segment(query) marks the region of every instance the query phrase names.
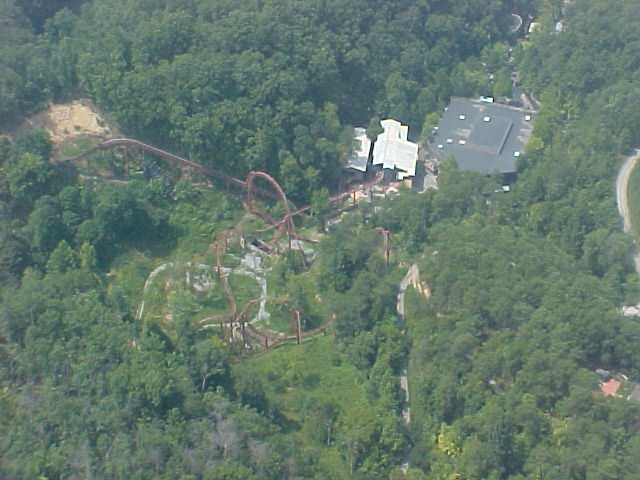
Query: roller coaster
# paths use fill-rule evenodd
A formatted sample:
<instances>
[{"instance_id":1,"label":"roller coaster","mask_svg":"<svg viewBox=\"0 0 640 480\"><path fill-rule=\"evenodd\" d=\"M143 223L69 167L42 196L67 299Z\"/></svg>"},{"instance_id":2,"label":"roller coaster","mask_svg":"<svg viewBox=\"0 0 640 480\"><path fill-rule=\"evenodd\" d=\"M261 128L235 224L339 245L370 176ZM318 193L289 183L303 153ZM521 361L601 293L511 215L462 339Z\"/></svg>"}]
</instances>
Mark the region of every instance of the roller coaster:
<instances>
[{"instance_id":1,"label":"roller coaster","mask_svg":"<svg viewBox=\"0 0 640 480\"><path fill-rule=\"evenodd\" d=\"M324 324L303 332L301 318L305 315L291 300L277 297L261 297L248 301L239 311L235 296L222 267L222 258L229 246L230 242L239 241L244 245L246 232L241 231L237 226L222 232L211 245L215 253L216 272L226 294L230 307L228 313L209 316L197 322L202 327L219 325L221 336L231 344L239 336L242 351L240 361L263 354L287 341L295 340L298 344L305 338L326 330L336 318L335 314ZM285 193L275 179L267 173L259 171L251 171L245 181L163 150L133 139L123 138L105 140L80 155L62 160L61 163L72 163L86 159L96 152L114 149L120 147L140 150L157 155L172 164L190 168L205 176L210 177L246 191L247 197L246 206L247 210L263 220L268 227L255 230L251 233L260 233L272 230L275 234L273 239L267 243L262 242L262 249L279 251L281 237L287 237L287 248L291 253L293 240L298 240L297 250L301 263L306 264L300 237L296 230L293 217L311 209L311 204L292 210ZM292 334L276 334L261 330L248 319L248 311L258 303L267 301L277 303L285 306L291 310L291 324ZM334 204L351 197L355 199L356 192L368 189L380 183L383 177L381 170L372 179L354 188L348 189L329 197L329 203ZM273 218L257 206L256 195L281 202L283 209L283 216L279 221ZM263 179L273 188L273 192L257 186L254 181L258 178ZM388 263L388 231L383 230L385 257ZM247 348L254 351L247 354ZM253 347L261 347L256 351Z\"/></svg>"},{"instance_id":2,"label":"roller coaster","mask_svg":"<svg viewBox=\"0 0 640 480\"><path fill-rule=\"evenodd\" d=\"M274 200L286 200L286 196L277 182L270 176L264 172L252 171L246 181L241 180L216 169L213 169L174 154L133 139L123 138L105 140L79 155L61 160L60 163L73 163L87 158L93 154L101 151L110 150L121 146L142 150L156 155L173 164L188 167L206 176L216 179L232 186L247 190L250 199L254 199L256 194ZM382 172L378 172L372 179L352 189L348 189L329 197L329 202L334 203L349 197L357 191L369 188L380 183L383 176ZM277 194L256 186L252 180L257 176L263 177L276 188ZM312 205L306 205L292 212L280 221L284 223L290 222L290 217L308 211Z\"/></svg>"}]
</instances>

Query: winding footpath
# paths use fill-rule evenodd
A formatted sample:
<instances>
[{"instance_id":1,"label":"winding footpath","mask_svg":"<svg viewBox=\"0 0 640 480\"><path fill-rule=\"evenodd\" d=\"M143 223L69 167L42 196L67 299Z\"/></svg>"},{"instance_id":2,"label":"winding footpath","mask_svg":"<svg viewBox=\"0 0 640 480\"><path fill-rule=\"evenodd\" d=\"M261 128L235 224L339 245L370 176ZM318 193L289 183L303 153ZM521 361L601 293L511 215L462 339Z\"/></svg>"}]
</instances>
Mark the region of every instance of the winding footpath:
<instances>
[{"instance_id":1,"label":"winding footpath","mask_svg":"<svg viewBox=\"0 0 640 480\"><path fill-rule=\"evenodd\" d=\"M221 267L221 272L227 276L232 274L248 276L254 280L261 289L258 314L248 323L254 323L260 320L269 318L269 314L266 309L266 302L268 298L266 281L263 275L265 270L259 267L255 268L248 268L246 265L240 268L233 268ZM149 289L155 278L158 274L170 267L174 267L174 263L170 262L161 265L154 269L149 275L146 280L143 288L142 299L136 311L135 318L138 322L142 319L145 307L145 299ZM196 267L203 270L213 270L213 267L203 264L197 264ZM188 268L193 266L190 261L181 265ZM187 283L192 284L189 275L187 272Z\"/></svg>"},{"instance_id":2,"label":"winding footpath","mask_svg":"<svg viewBox=\"0 0 640 480\"><path fill-rule=\"evenodd\" d=\"M630 210L628 200L628 186L631 175L636 165L640 159L640 150L636 150L635 154L627 158L620 170L616 182L616 194L618 210L623 219L623 228L625 233L632 234L633 230L631 222ZM634 238L634 243L636 246L636 250L634 253L634 265L639 276L640 274L640 252L637 244Z\"/></svg>"},{"instance_id":3,"label":"winding footpath","mask_svg":"<svg viewBox=\"0 0 640 480\"><path fill-rule=\"evenodd\" d=\"M406 326L404 302L405 291L410 284L416 285L419 281L419 270L416 264L413 264L408 270L400 285L397 297L397 304L396 308L398 321L398 326L403 335L406 331ZM400 386L403 393L402 404L402 413L405 425L409 425L411 421L410 408L409 386L407 374L407 360L401 368L400 379ZM410 444L405 449L401 465L401 469L405 474L408 470L409 464Z\"/></svg>"}]
</instances>

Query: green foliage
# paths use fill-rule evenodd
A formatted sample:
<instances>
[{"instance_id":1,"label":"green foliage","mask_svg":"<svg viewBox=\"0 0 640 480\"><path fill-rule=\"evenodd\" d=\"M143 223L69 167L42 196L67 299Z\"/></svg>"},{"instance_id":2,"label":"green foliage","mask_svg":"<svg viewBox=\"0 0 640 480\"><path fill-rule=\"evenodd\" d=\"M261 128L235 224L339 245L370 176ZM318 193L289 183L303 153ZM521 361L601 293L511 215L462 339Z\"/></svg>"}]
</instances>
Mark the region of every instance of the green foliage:
<instances>
[{"instance_id":1,"label":"green foliage","mask_svg":"<svg viewBox=\"0 0 640 480\"><path fill-rule=\"evenodd\" d=\"M322 255L322 261L319 268L320 283L326 288L331 288L338 292L343 292L350 287L352 279L365 265L374 248L378 241L378 234L369 228L359 228L355 231L345 228L341 228L335 234L325 238L319 248Z\"/></svg>"},{"instance_id":2,"label":"green foliage","mask_svg":"<svg viewBox=\"0 0 640 480\"><path fill-rule=\"evenodd\" d=\"M625 46L610 35L604 35L595 42L588 40L591 31L614 31L624 27L633 30L629 21L638 12L624 1L615 7L617 14L613 16L602 15L604 4L596 0L587 2L584 9L568 9L568 20L573 25L570 31L557 35L536 35L529 46L518 53L519 63L523 70L523 83L539 92L542 108L535 122L533 135L527 147L527 159L518 167L528 175L523 175L514 192L514 204L522 206L526 212L520 219L541 234L555 238L577 258L584 257L595 275L614 275L623 286L631 265L616 255L627 247L615 235L619 229L609 180L612 171L618 167L618 155L628 153L637 130L637 115L626 109L635 105L635 88L626 80L635 74L637 66L625 62ZM598 250L611 252L617 260L610 262L596 260ZM595 248L596 237L605 241ZM559 64L563 65L562 72L555 70Z\"/></svg>"},{"instance_id":3,"label":"green foliage","mask_svg":"<svg viewBox=\"0 0 640 480\"><path fill-rule=\"evenodd\" d=\"M142 8L135 2L89 2L77 1L23 2L22 8L38 30L44 26L44 34L29 46L27 61L7 68L7 109L16 112L36 103L70 96L79 88L93 97L102 108L112 111L125 129L152 142L180 149L199 162L241 175L252 169L264 169L287 184L287 192L295 199L309 201L311 192L323 187L336 188L341 161L349 148L341 125L365 122L372 116L400 118L418 134L426 115L442 106L452 92L448 76L457 63L490 47L490 39L503 36L506 5L496 1L489 10L480 4L449 0L436 6L423 2L414 4L399 0L375 9L362 0L355 3L335 2L319 7L303 0L292 5L279 1L268 4L228 2L222 16L215 1L198 4L175 2L149 3ZM478 60L465 63L464 87L454 86L456 93L485 87ZM17 11L9 16L16 24L25 23ZM19 85L22 75L27 81Z\"/></svg>"},{"instance_id":4,"label":"green foliage","mask_svg":"<svg viewBox=\"0 0 640 480\"><path fill-rule=\"evenodd\" d=\"M7 285L17 282L23 270L28 266L31 261L28 242L22 236L11 230L8 222L3 222L0 226L0 285Z\"/></svg>"},{"instance_id":5,"label":"green foliage","mask_svg":"<svg viewBox=\"0 0 640 480\"><path fill-rule=\"evenodd\" d=\"M509 63L509 47L503 43L495 43L495 44L485 47L481 53L481 59L485 64L488 71L494 73L499 71L507 67Z\"/></svg>"},{"instance_id":6,"label":"green foliage","mask_svg":"<svg viewBox=\"0 0 640 480\"><path fill-rule=\"evenodd\" d=\"M18 6L13 0L1 0L0 5L0 116L3 123L8 121L15 115L32 106L42 96L38 95L35 99L30 98L24 80L24 62L22 57L28 49L28 45L35 40L28 20Z\"/></svg>"},{"instance_id":7,"label":"green foliage","mask_svg":"<svg viewBox=\"0 0 640 480\"><path fill-rule=\"evenodd\" d=\"M329 192L325 189L321 189L313 192L311 199L311 213L316 219L319 231L324 231L325 225L325 218L330 211Z\"/></svg>"},{"instance_id":8,"label":"green foliage","mask_svg":"<svg viewBox=\"0 0 640 480\"><path fill-rule=\"evenodd\" d=\"M628 201L630 206L631 224L634 230L634 234L637 235L637 230L640 225L640 172L635 168L630 177L627 191Z\"/></svg>"},{"instance_id":9,"label":"green foliage","mask_svg":"<svg viewBox=\"0 0 640 480\"><path fill-rule=\"evenodd\" d=\"M422 126L422 132L421 139L424 143L428 141L433 137L435 129L440 119L440 116L438 112L431 112L425 116L424 122Z\"/></svg>"},{"instance_id":10,"label":"green foliage","mask_svg":"<svg viewBox=\"0 0 640 480\"><path fill-rule=\"evenodd\" d=\"M434 230L430 247L438 254L421 264L421 271L434 294L428 301L414 293L408 297L410 332L412 339L413 403L412 414L424 429L438 435L438 450L432 450L422 465L432 464L431 471L443 479L455 472L473 478L505 478L523 470L527 457L545 446L550 418L569 416L563 399L582 392L591 400L581 408L583 416L594 401L593 392L597 387L594 374L580 370L580 365L604 365L617 355L614 351L630 340L618 334L620 323L627 323L609 311L616 296L614 289L603 280L598 281L579 271L568 256L548 243L542 244L534 235L519 233L516 241L509 229L464 222L457 226L442 226ZM595 299L588 292L598 291L602 300Z\"/></svg>"},{"instance_id":11,"label":"green foliage","mask_svg":"<svg viewBox=\"0 0 640 480\"><path fill-rule=\"evenodd\" d=\"M239 365L235 370L243 370L234 375L254 385L249 391L266 393L266 401L273 414L284 417L283 424L289 426L292 452L300 469L299 474L310 478L330 472L336 478L349 478L359 472L379 476L390 469L404 445L404 436L393 411L388 411L380 400L368 399L360 385L364 380L362 374L331 346L332 339L328 336L318 338L299 347L282 348L263 358Z\"/></svg>"},{"instance_id":12,"label":"green foliage","mask_svg":"<svg viewBox=\"0 0 640 480\"><path fill-rule=\"evenodd\" d=\"M77 254L73 251L65 240L62 240L51 254L46 265L46 269L47 273L63 273L74 268L77 268L79 261Z\"/></svg>"},{"instance_id":13,"label":"green foliage","mask_svg":"<svg viewBox=\"0 0 640 480\"><path fill-rule=\"evenodd\" d=\"M377 116L372 117L366 130L366 136L374 142L377 137L380 134L384 131L380 123L381 119Z\"/></svg>"},{"instance_id":14,"label":"green foliage","mask_svg":"<svg viewBox=\"0 0 640 480\"><path fill-rule=\"evenodd\" d=\"M437 189L420 195L409 191L358 209L321 237L311 268L303 272L295 252L270 264L269 293L288 297L305 312L305 329L333 320L331 331L242 363L232 364L228 345L195 321L227 306L221 292L203 293L181 288L184 271L168 271L149 289L144 322L133 321L148 273L161 263L185 264L205 252L212 239L238 217L237 200L168 175L125 183L81 181L50 163L52 146L44 132L35 129L13 143L0 142L0 458L0 476L10 478L417 478L453 479L630 478L637 469L639 405L625 399L600 397L594 369L604 367L640 379L639 324L617 314L624 301L637 301L637 283L629 257L632 243L621 231L612 194L611 175L640 133L637 84L637 2L586 0L578 7L564 6L566 30L554 35L548 27L514 52L523 82L543 103L513 190L502 194L498 179L457 170L444 160ZM507 93L511 83L509 49L502 41L507 13L535 14L537 6L551 20L561 15L561 2L442 1L338 2L107 1L97 2L25 2L21 6L41 34L35 37L15 2L0 2L0 115L4 121L54 100L83 92L109 111L126 131L236 175L262 168L277 177L292 200L311 201L314 220L321 224L351 140L342 125L367 124L373 137L380 118L396 116L427 138L450 94ZM432 295L427 299L409 286L406 295L408 335L402 335L395 320L398 286L407 266L416 262ZM401 418L398 374L409 357L412 424L407 432ZM230 278L241 302L258 294L253 280ZM391 263L386 265L378 226L391 232ZM407 475L397 470L407 444L413 446Z\"/></svg>"},{"instance_id":15,"label":"green foliage","mask_svg":"<svg viewBox=\"0 0 640 480\"><path fill-rule=\"evenodd\" d=\"M495 73L492 82L492 93L494 97L510 97L512 90L512 83L510 75L508 71L503 69Z\"/></svg>"},{"instance_id":16,"label":"green foliage","mask_svg":"<svg viewBox=\"0 0 640 480\"><path fill-rule=\"evenodd\" d=\"M46 257L63 238L64 234L64 228L59 205L54 198L47 196L43 196L35 203L35 208L29 216L28 222L26 228L30 235L30 242L33 249L40 254L39 262L43 262Z\"/></svg>"},{"instance_id":17,"label":"green foliage","mask_svg":"<svg viewBox=\"0 0 640 480\"><path fill-rule=\"evenodd\" d=\"M451 75L451 83L454 95L467 97L480 95L486 92L490 91L489 81L489 77L484 67L478 59L472 58L465 62L457 64Z\"/></svg>"},{"instance_id":18,"label":"green foliage","mask_svg":"<svg viewBox=\"0 0 640 480\"><path fill-rule=\"evenodd\" d=\"M7 178L9 185L9 190L13 198L22 205L32 205L35 199L49 192L48 185L52 175L52 169L45 157L32 153L24 153L13 163L9 167L7 171Z\"/></svg>"},{"instance_id":19,"label":"green foliage","mask_svg":"<svg viewBox=\"0 0 640 480\"><path fill-rule=\"evenodd\" d=\"M47 132L44 130L36 128L36 129L29 130L20 135L17 140L16 145L17 154L30 153L38 156L44 159L49 159L52 152L52 143Z\"/></svg>"}]
</instances>

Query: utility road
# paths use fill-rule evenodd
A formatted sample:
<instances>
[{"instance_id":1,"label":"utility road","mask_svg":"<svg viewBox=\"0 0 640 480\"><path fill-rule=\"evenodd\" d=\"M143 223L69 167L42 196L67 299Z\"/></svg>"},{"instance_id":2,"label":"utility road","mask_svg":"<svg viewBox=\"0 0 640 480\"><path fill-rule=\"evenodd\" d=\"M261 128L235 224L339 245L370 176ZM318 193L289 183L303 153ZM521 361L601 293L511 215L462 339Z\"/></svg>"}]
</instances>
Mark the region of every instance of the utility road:
<instances>
[{"instance_id":1,"label":"utility road","mask_svg":"<svg viewBox=\"0 0 640 480\"><path fill-rule=\"evenodd\" d=\"M413 264L408 270L400 285L397 297L397 311L398 325L403 335L406 329L404 300L405 292L409 284L416 285L419 281L419 270L416 264ZM402 408L403 419L406 425L409 425L411 421L410 410L409 385L407 375L407 361L402 367L400 377L400 385L403 393ZM405 450L401 466L402 471L406 473L409 466L409 461L410 445Z\"/></svg>"},{"instance_id":2,"label":"utility road","mask_svg":"<svg viewBox=\"0 0 640 480\"><path fill-rule=\"evenodd\" d=\"M619 172L616 183L616 191L618 210L623 219L623 228L625 233L633 234L633 228L631 223L630 210L628 200L628 185L630 177L636 165L640 159L640 150L636 150L635 154L627 158L625 162L622 166ZM636 247L636 252L634 252L634 262L636 271L640 276L640 253Z\"/></svg>"}]
</instances>

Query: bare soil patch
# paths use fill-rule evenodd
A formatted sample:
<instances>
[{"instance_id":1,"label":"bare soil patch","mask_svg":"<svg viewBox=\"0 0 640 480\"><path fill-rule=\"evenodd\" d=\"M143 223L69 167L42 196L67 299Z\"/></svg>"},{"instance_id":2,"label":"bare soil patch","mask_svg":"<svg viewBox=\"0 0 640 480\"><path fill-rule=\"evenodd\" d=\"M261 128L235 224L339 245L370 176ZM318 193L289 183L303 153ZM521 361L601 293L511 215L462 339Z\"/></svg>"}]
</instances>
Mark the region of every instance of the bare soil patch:
<instances>
[{"instance_id":1,"label":"bare soil patch","mask_svg":"<svg viewBox=\"0 0 640 480\"><path fill-rule=\"evenodd\" d=\"M69 103L52 105L44 111L37 114L27 119L12 135L15 136L28 129L35 128L42 128L48 132L56 148L60 147L67 139L83 136L109 136L115 133L115 127L106 123L94 105L88 100L75 100Z\"/></svg>"}]
</instances>

